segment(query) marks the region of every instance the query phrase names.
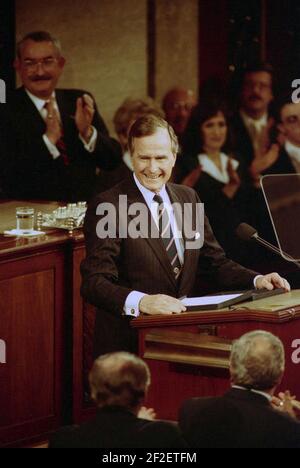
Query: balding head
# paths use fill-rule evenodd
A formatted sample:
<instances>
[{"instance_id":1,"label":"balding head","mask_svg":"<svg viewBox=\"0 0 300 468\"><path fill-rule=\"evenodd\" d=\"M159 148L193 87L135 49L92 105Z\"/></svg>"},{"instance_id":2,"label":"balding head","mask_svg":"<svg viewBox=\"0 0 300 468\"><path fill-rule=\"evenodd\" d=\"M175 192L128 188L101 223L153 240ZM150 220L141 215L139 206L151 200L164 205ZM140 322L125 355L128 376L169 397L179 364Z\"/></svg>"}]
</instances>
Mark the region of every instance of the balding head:
<instances>
[{"instance_id":1,"label":"balding head","mask_svg":"<svg viewBox=\"0 0 300 468\"><path fill-rule=\"evenodd\" d=\"M231 377L233 384L248 388L264 391L270 391L278 385L282 377L284 370L284 349L280 340L270 333L263 331L256 331L247 333L234 342L230 359L230 367Z\"/></svg>"},{"instance_id":2,"label":"balding head","mask_svg":"<svg viewBox=\"0 0 300 468\"><path fill-rule=\"evenodd\" d=\"M89 376L89 380L91 389L91 395L98 407L113 406L119 406L137 412L144 398L150 383L150 372L148 367L141 359L136 356L126 352L117 352L100 356L94 363Z\"/></svg>"},{"instance_id":3,"label":"balding head","mask_svg":"<svg viewBox=\"0 0 300 468\"><path fill-rule=\"evenodd\" d=\"M185 129L190 116L191 112L193 108L196 104L196 99L194 94L192 90L187 89L179 87L175 87L168 91L166 95L164 96L162 104L163 110L165 111L166 117L167 122L173 127L177 136L181 137Z\"/></svg>"}]
</instances>

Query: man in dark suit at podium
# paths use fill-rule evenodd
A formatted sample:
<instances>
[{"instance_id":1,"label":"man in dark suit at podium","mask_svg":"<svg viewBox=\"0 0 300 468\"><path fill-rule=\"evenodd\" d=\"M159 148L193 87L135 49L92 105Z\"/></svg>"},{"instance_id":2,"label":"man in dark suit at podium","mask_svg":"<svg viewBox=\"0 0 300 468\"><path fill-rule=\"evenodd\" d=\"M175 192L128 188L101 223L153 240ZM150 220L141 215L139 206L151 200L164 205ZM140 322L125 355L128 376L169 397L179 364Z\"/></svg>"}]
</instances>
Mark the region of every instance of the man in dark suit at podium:
<instances>
[{"instance_id":1,"label":"man in dark suit at podium","mask_svg":"<svg viewBox=\"0 0 300 468\"><path fill-rule=\"evenodd\" d=\"M130 321L141 313L150 315L180 313L187 310L179 298L191 295L197 274L210 279L216 287L231 289L256 288L290 287L288 283L277 274L256 277L256 272L248 270L228 259L215 239L207 219L203 219L198 196L194 190L184 186L168 183L176 158L179 143L173 129L161 118L149 115L137 120L131 128L129 135L129 145L134 171L132 178L99 195L90 203L85 221L85 232L87 255L82 265L82 293L84 298L98 308L95 329L95 355L112 351L123 350L137 351L137 335L130 325ZM133 217L139 210L144 216ZM178 206L184 213L180 220ZM188 230L193 225L199 228Z\"/></svg>"},{"instance_id":2,"label":"man in dark suit at podium","mask_svg":"<svg viewBox=\"0 0 300 468\"><path fill-rule=\"evenodd\" d=\"M110 170L116 168L121 159L121 149L117 141L111 138L103 121L97 110L94 100L91 95L81 90L55 89L64 68L65 60L62 55L59 42L48 33L40 31L27 34L17 46L17 57L14 65L24 85L8 96L8 102L5 107L4 122L4 131L7 142L6 152L2 156L8 184L8 195L12 198L43 199L73 201L89 199L94 192L99 168Z\"/></svg>"},{"instance_id":3,"label":"man in dark suit at podium","mask_svg":"<svg viewBox=\"0 0 300 468\"><path fill-rule=\"evenodd\" d=\"M230 361L230 369L232 388L223 397L205 398L196 398L186 401L180 410L179 419L180 426L190 447L220 448L300 448L300 423L294 419L285 412L285 405L289 404L288 399L276 399L277 409L272 405L274 393L282 378L285 365L283 345L279 339L270 333L263 331L254 331L244 335L233 344Z\"/></svg>"}]
</instances>

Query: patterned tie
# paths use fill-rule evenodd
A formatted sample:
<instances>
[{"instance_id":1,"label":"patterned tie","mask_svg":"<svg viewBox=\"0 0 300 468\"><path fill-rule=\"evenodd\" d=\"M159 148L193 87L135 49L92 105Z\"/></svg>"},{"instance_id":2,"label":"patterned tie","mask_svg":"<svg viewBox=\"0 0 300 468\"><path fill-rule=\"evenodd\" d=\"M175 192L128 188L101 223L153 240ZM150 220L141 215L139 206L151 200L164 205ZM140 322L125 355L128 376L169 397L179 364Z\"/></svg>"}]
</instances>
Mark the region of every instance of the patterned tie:
<instances>
[{"instance_id":1,"label":"patterned tie","mask_svg":"<svg viewBox=\"0 0 300 468\"><path fill-rule=\"evenodd\" d=\"M70 162L67 152L67 149L64 138L64 134L62 125L60 123L61 127L61 136L59 140L57 141L56 146L60 153L60 155L62 159L65 166L67 166L71 163ZM49 102L46 102L44 106L44 107L46 110L48 116L49 111L48 104L49 106Z\"/></svg>"},{"instance_id":2,"label":"patterned tie","mask_svg":"<svg viewBox=\"0 0 300 468\"><path fill-rule=\"evenodd\" d=\"M162 199L159 195L155 195L153 199L154 202L158 203L158 219L159 231L160 237L163 243L167 253L176 279L179 277L181 270L181 265L176 247L175 240L172 230L170 220L167 209L164 204Z\"/></svg>"}]
</instances>

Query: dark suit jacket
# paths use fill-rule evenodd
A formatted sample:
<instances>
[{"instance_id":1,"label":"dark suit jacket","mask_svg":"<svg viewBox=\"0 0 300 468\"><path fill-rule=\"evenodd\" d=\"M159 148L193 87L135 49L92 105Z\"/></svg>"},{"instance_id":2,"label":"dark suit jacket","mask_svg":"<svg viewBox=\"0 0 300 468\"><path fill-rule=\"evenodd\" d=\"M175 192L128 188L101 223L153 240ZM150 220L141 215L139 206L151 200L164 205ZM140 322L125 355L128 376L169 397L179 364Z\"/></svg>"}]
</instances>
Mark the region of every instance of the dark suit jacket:
<instances>
[{"instance_id":1,"label":"dark suit jacket","mask_svg":"<svg viewBox=\"0 0 300 468\"><path fill-rule=\"evenodd\" d=\"M248 132L240 115L238 111L232 117L230 121L230 129L232 136L233 151L237 159L239 159L247 168L251 163L254 156L254 150L252 142Z\"/></svg>"},{"instance_id":2,"label":"dark suit jacket","mask_svg":"<svg viewBox=\"0 0 300 468\"><path fill-rule=\"evenodd\" d=\"M92 123L98 132L98 136L95 150L92 154L85 150L83 143L80 141L74 119L77 98L83 95L85 91L77 90L56 90L57 102L61 116L67 153L71 163L65 167L61 157L54 160L47 148L42 138L45 131L45 123L34 105L23 88L20 88L8 97L8 103L5 107L4 126L5 137L7 142L5 153L2 158L5 167L6 187L9 196L13 198L46 199L71 201L88 200L95 191L97 179L96 168L112 170L120 163L121 155L121 149L117 141L110 138L105 125L97 110Z\"/></svg>"},{"instance_id":3,"label":"dark suit jacket","mask_svg":"<svg viewBox=\"0 0 300 468\"><path fill-rule=\"evenodd\" d=\"M274 164L264 171L264 174L295 174L296 170L292 162L290 157L284 148L281 148L277 161Z\"/></svg>"},{"instance_id":4,"label":"dark suit jacket","mask_svg":"<svg viewBox=\"0 0 300 468\"><path fill-rule=\"evenodd\" d=\"M116 207L117 217L117 227L119 223L118 203L120 194L126 194L128 198L128 206L135 202L146 203L132 177L106 192L97 196L89 206L85 221L84 231L86 240L87 256L82 265L82 293L85 299L99 309L96 318L95 343L96 347L95 354L119 350L137 351L135 331L130 327L130 318L122 316L123 308L127 297L134 289L148 294L164 294L176 297L187 296L191 295L197 274L203 275L223 287L232 289L245 288L252 288L255 272L247 270L226 258L224 252L215 239L207 219L205 221L205 244L200 250L190 249L185 250L183 269L178 282L176 282L167 253L161 239L142 238L132 239L108 238L101 240L97 237L96 226L101 217L95 215L98 204L105 202L110 202ZM195 191L184 186L173 184L167 184L167 188L171 202L195 204L200 201ZM128 224L132 219L128 217Z\"/></svg>"},{"instance_id":5,"label":"dark suit jacket","mask_svg":"<svg viewBox=\"0 0 300 468\"><path fill-rule=\"evenodd\" d=\"M300 447L300 424L288 416L273 409L265 397L247 390L232 389L222 397L210 398L196 398L185 401L179 412L179 424L185 438L191 447L221 448L275 448Z\"/></svg>"},{"instance_id":6,"label":"dark suit jacket","mask_svg":"<svg viewBox=\"0 0 300 468\"><path fill-rule=\"evenodd\" d=\"M49 448L175 448L185 448L186 444L181 435L177 425L169 422L159 421L149 421L137 418L134 414L121 408L115 407L108 407L98 410L95 418L80 426L67 427L60 430L50 438Z\"/></svg>"}]
</instances>

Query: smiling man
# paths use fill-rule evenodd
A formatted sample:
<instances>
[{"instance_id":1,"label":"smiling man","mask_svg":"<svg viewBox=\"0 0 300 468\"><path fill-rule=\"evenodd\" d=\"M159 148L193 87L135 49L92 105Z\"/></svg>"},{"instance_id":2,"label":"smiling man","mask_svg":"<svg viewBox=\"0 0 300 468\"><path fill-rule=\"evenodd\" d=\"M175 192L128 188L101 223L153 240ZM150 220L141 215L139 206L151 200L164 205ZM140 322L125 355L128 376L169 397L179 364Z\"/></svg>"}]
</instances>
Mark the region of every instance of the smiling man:
<instances>
[{"instance_id":1,"label":"smiling man","mask_svg":"<svg viewBox=\"0 0 300 468\"><path fill-rule=\"evenodd\" d=\"M14 64L23 85L8 97L4 121L7 152L3 157L8 181L7 195L14 198L46 199L71 201L86 200L93 194L97 183L97 173L100 168L112 170L120 163L121 151L119 144L110 137L103 121L98 112L93 97L85 91L56 88L66 62L62 54L59 41L46 32L38 31L27 34L17 45L17 56Z\"/></svg>"},{"instance_id":2,"label":"smiling man","mask_svg":"<svg viewBox=\"0 0 300 468\"><path fill-rule=\"evenodd\" d=\"M196 206L200 201L195 191L184 186L173 184L168 182L175 163L178 146L177 138L172 128L161 118L151 115L147 115L138 119L132 126L129 133L129 145L134 171L133 177L121 183L105 193L100 194L90 203L85 221L85 232L87 255L82 264L82 293L85 299L97 307L95 331L95 356L108 352L120 350L137 351L137 338L135 330L130 326L131 319L143 314L179 314L186 310L179 297L191 295L198 272L203 277L213 278L215 287L234 289L253 288L253 281L257 288L266 288L283 287L289 289L289 284L276 273L258 277L256 272L248 270L226 258L225 253L216 241L210 227L208 220L204 220L204 236L202 249L190 247L184 228L182 237L174 235L180 231L180 220L173 209L174 204ZM119 211L120 196L127 195L128 207L138 203L144 206L157 227L158 236L152 236L152 232L147 236L134 237L121 235L118 227L120 218L127 217L128 224L133 221L130 214ZM106 211L113 207L112 212L116 213L114 234L100 238L97 234L97 225L103 216L98 214L104 205ZM191 210L191 219L184 218L184 222L194 224L197 210ZM168 236L163 235L168 229Z\"/></svg>"}]
</instances>

